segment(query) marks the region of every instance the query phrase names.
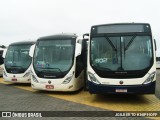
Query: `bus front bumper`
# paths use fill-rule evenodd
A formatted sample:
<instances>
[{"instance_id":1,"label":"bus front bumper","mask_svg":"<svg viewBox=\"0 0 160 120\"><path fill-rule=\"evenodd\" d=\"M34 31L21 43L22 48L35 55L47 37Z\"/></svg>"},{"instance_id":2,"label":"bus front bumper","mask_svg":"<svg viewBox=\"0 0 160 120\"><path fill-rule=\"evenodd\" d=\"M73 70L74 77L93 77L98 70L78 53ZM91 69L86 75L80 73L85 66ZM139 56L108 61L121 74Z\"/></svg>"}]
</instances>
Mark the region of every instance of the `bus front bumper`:
<instances>
[{"instance_id":1,"label":"bus front bumper","mask_svg":"<svg viewBox=\"0 0 160 120\"><path fill-rule=\"evenodd\" d=\"M69 92L76 91L80 89L80 87L76 87L75 85L69 83L67 84L57 84L59 85L44 83L36 83L31 81L31 87L34 89L38 90L51 91L58 91Z\"/></svg>"},{"instance_id":2,"label":"bus front bumper","mask_svg":"<svg viewBox=\"0 0 160 120\"><path fill-rule=\"evenodd\" d=\"M18 77L15 79L14 79L10 77L4 77L4 81L6 82L17 83L31 83L31 81L30 77L25 77L27 78L22 77Z\"/></svg>"},{"instance_id":3,"label":"bus front bumper","mask_svg":"<svg viewBox=\"0 0 160 120\"><path fill-rule=\"evenodd\" d=\"M88 81L89 92L92 94L154 94L155 92L155 87L156 83L155 81L148 84L136 85L108 85L96 84L90 81Z\"/></svg>"}]
</instances>

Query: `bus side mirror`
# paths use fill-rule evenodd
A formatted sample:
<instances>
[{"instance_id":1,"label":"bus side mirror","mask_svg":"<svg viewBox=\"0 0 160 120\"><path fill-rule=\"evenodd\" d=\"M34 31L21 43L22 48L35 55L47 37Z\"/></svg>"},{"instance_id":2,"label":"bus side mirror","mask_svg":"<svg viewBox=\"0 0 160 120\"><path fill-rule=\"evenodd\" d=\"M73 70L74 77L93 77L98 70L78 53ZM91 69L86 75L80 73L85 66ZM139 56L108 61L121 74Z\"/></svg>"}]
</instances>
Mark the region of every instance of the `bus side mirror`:
<instances>
[{"instance_id":1,"label":"bus side mirror","mask_svg":"<svg viewBox=\"0 0 160 120\"><path fill-rule=\"evenodd\" d=\"M30 48L29 55L31 57L33 57L35 46L36 45L32 45Z\"/></svg>"},{"instance_id":2,"label":"bus side mirror","mask_svg":"<svg viewBox=\"0 0 160 120\"><path fill-rule=\"evenodd\" d=\"M79 56L81 53L82 47L80 43L76 43L76 46L75 57Z\"/></svg>"},{"instance_id":3,"label":"bus side mirror","mask_svg":"<svg viewBox=\"0 0 160 120\"><path fill-rule=\"evenodd\" d=\"M89 38L89 33L85 33L84 35L83 33L83 38L84 40L85 36L88 36Z\"/></svg>"},{"instance_id":4,"label":"bus side mirror","mask_svg":"<svg viewBox=\"0 0 160 120\"><path fill-rule=\"evenodd\" d=\"M3 52L2 57L5 58L7 51L7 49L4 49Z\"/></svg>"}]
</instances>

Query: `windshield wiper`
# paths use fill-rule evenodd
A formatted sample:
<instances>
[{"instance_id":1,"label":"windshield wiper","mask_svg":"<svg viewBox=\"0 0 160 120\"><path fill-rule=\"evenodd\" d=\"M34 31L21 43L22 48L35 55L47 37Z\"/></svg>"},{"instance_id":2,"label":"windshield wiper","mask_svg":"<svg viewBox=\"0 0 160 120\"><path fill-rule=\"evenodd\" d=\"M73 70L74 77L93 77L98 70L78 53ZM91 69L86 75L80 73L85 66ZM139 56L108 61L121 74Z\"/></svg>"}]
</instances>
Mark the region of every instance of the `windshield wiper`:
<instances>
[{"instance_id":1,"label":"windshield wiper","mask_svg":"<svg viewBox=\"0 0 160 120\"><path fill-rule=\"evenodd\" d=\"M117 40L116 43L116 48L114 45L109 38L110 37L105 37L109 44L110 44L114 51L116 51L116 59L117 57L117 51L118 53L117 48Z\"/></svg>"},{"instance_id":2,"label":"windshield wiper","mask_svg":"<svg viewBox=\"0 0 160 120\"><path fill-rule=\"evenodd\" d=\"M115 51L117 51L117 49L114 45L109 38L110 37L105 37L108 42L114 50Z\"/></svg>"},{"instance_id":3,"label":"windshield wiper","mask_svg":"<svg viewBox=\"0 0 160 120\"><path fill-rule=\"evenodd\" d=\"M56 68L42 68L40 68L45 70L46 69L46 70L49 69L57 69L59 72L64 73L60 70L62 69Z\"/></svg>"},{"instance_id":4,"label":"windshield wiper","mask_svg":"<svg viewBox=\"0 0 160 120\"><path fill-rule=\"evenodd\" d=\"M134 35L129 42L126 47L124 46L125 47L124 51L126 51L133 42L136 36Z\"/></svg>"},{"instance_id":5,"label":"windshield wiper","mask_svg":"<svg viewBox=\"0 0 160 120\"><path fill-rule=\"evenodd\" d=\"M14 66L10 66L8 67L20 68L24 68L20 66L12 65Z\"/></svg>"}]
</instances>

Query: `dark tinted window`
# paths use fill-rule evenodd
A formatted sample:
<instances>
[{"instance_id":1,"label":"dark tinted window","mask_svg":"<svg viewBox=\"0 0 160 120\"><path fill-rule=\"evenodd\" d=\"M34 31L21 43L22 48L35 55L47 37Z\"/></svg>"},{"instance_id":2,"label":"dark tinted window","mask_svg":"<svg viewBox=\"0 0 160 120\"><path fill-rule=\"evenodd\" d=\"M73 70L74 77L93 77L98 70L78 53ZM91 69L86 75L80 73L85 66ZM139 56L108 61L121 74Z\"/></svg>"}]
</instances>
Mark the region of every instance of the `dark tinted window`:
<instances>
[{"instance_id":1,"label":"dark tinted window","mask_svg":"<svg viewBox=\"0 0 160 120\"><path fill-rule=\"evenodd\" d=\"M9 46L9 47L6 54L5 60L5 64L6 68L17 67L21 68L26 69L28 68L30 64L32 59L31 58L29 55L30 46L33 44L29 44L27 45L13 45Z\"/></svg>"},{"instance_id":2,"label":"dark tinted window","mask_svg":"<svg viewBox=\"0 0 160 120\"><path fill-rule=\"evenodd\" d=\"M33 65L35 70L38 77L43 78L60 78L64 77L71 68L73 64L75 49L75 44L76 40L71 38L69 39L62 39L58 38L60 39L44 40L42 40L38 41L35 51L34 57L33 60Z\"/></svg>"},{"instance_id":3,"label":"dark tinted window","mask_svg":"<svg viewBox=\"0 0 160 120\"><path fill-rule=\"evenodd\" d=\"M132 42L131 41L133 36L120 36L118 37L111 37L107 38L103 37L95 37L91 39L91 58L92 66L96 67L97 69L109 71L118 71L127 70L125 71L134 70L141 70L145 69L151 65L151 61L153 57L152 52L151 36L136 36ZM130 45L128 44L131 43Z\"/></svg>"}]
</instances>

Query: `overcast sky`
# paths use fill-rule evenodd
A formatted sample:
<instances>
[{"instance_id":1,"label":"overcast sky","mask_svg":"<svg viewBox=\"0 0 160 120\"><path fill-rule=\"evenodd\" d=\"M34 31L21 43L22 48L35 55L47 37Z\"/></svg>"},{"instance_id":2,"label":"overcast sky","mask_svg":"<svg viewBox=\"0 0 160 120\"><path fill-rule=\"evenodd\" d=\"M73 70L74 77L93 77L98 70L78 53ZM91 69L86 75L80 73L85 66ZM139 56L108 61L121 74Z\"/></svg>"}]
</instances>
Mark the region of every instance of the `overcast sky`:
<instances>
[{"instance_id":1,"label":"overcast sky","mask_svg":"<svg viewBox=\"0 0 160 120\"><path fill-rule=\"evenodd\" d=\"M81 35L84 33L89 33L90 27L97 24L117 23L124 22L141 22L150 23L152 28L153 34L157 42L158 50L160 50L160 13L159 15L160 7L160 0L0 0L0 44L8 45L13 42L17 41L28 40L35 40L42 36L50 35L58 33L75 33Z\"/></svg>"}]
</instances>

